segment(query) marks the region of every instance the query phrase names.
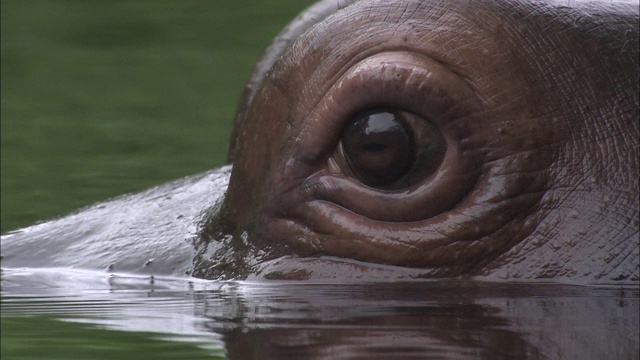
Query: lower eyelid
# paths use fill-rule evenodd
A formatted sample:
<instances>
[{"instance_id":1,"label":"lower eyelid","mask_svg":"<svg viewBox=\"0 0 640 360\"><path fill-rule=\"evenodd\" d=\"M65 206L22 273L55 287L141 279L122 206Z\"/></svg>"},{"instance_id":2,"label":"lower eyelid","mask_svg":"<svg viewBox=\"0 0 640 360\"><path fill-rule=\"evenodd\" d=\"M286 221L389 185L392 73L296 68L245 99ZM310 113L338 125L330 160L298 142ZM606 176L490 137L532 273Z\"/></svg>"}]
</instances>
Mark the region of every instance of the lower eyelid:
<instances>
[{"instance_id":1,"label":"lower eyelid","mask_svg":"<svg viewBox=\"0 0 640 360\"><path fill-rule=\"evenodd\" d=\"M330 174L338 174L342 173L341 169L336 160L334 157L330 157L327 162L327 170L328 170Z\"/></svg>"},{"instance_id":2,"label":"lower eyelid","mask_svg":"<svg viewBox=\"0 0 640 360\"><path fill-rule=\"evenodd\" d=\"M306 179L303 185L304 195L309 201L318 200L326 201L349 210L360 215L374 220L387 221L418 221L445 213L466 197L476 184L479 174L472 159L457 159L456 151L451 151L445 155L445 159L442 166L434 175L410 188L399 190L380 190L367 187L345 174L333 174L326 170L318 172Z\"/></svg>"}]
</instances>

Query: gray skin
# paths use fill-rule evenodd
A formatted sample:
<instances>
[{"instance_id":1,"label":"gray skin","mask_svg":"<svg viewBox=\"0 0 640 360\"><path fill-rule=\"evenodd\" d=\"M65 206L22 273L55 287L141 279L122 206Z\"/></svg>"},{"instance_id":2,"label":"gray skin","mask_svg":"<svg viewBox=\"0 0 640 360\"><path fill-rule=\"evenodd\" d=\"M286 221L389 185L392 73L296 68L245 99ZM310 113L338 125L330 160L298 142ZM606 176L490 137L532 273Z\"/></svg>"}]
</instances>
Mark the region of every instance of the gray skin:
<instances>
[{"instance_id":1,"label":"gray skin","mask_svg":"<svg viewBox=\"0 0 640 360\"><path fill-rule=\"evenodd\" d=\"M187 274L207 278L371 280L471 277L490 280L639 284L638 157L638 5L631 2L487 1L331 1L317 3L295 19L275 40L256 67L238 107L229 155L234 170L227 168L183 180L146 192L99 205L62 219L2 236L2 266L72 266L160 274ZM404 110L416 116L409 124L415 153L432 142L423 134L436 132L444 142L442 159L427 172L417 159L398 181L381 187L363 181L345 148L344 128L362 111L382 108ZM379 158L374 163L394 163L402 157Z\"/></svg>"}]
</instances>

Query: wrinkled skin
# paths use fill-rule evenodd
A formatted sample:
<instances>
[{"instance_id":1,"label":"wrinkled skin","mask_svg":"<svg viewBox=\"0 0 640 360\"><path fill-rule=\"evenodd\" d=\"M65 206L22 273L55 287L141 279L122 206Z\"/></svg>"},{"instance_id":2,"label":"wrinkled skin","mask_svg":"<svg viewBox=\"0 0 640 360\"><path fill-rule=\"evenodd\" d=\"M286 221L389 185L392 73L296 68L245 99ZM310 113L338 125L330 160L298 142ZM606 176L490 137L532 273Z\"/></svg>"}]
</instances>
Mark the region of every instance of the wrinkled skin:
<instances>
[{"instance_id":1,"label":"wrinkled skin","mask_svg":"<svg viewBox=\"0 0 640 360\"><path fill-rule=\"evenodd\" d=\"M468 275L490 275L506 278L638 278L638 182L637 6L583 4L574 8L552 3L500 1L488 2L360 1L341 10L300 35L265 74L237 118L232 179L221 216L212 221L207 232L217 238L230 234L238 239L244 231L249 247L237 240L222 247L232 263L261 256L260 261L289 255L293 258L246 268L267 277L333 277L335 272L372 272L370 263L400 267L375 267L389 276L438 277ZM442 133L448 149L438 170L406 187L386 191L365 185L354 176L339 150L342 131L357 112L387 106L412 112L426 118ZM215 267L204 267L203 275L219 275ZM287 134L276 143L266 134ZM238 253L229 257L229 245ZM349 258L363 263L340 261Z\"/></svg>"},{"instance_id":2,"label":"wrinkled skin","mask_svg":"<svg viewBox=\"0 0 640 360\"><path fill-rule=\"evenodd\" d=\"M243 95L236 118L229 158L234 163L226 196L189 213L187 220L201 225L196 236L186 237L195 249L178 247L182 259L194 258L192 264L172 268L169 261L161 269L210 278L293 279L395 279L469 276L490 279L639 283L638 196L638 6L632 3L564 3L553 1L368 1L324 1L311 8L280 34L256 68ZM407 175L391 185L371 186L358 175L343 147L345 128L359 112L386 107L409 112L431 125L444 140L442 160L426 174L414 164ZM30 264L27 253L40 235L29 231L3 237L3 265ZM119 236L109 264L122 262L130 238ZM158 251L116 269L152 272L143 258L157 256ZM153 239L156 248L173 248L175 240ZM51 256L50 265L63 266L62 257ZM54 223L40 233L61 228ZM75 237L76 245L87 239ZM85 265L78 259L73 266Z\"/></svg>"}]
</instances>

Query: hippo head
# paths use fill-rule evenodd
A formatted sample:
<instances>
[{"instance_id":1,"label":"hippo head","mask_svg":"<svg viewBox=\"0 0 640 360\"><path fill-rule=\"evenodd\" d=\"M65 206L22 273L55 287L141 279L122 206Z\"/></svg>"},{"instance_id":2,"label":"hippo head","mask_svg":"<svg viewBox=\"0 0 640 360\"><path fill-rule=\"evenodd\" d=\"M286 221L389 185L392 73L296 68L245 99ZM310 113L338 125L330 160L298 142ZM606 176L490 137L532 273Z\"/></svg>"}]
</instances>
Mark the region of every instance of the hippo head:
<instances>
[{"instance_id":1,"label":"hippo head","mask_svg":"<svg viewBox=\"0 0 640 360\"><path fill-rule=\"evenodd\" d=\"M258 64L242 98L236 118L229 157L233 168L226 197L219 213L211 216L202 231L194 275L210 278L251 277L289 279L330 278L416 278L474 276L509 279L581 278L638 281L638 8L631 3L604 4L584 3L570 7L554 1L340 1L330 0L312 6L281 33Z\"/></svg>"}]
</instances>

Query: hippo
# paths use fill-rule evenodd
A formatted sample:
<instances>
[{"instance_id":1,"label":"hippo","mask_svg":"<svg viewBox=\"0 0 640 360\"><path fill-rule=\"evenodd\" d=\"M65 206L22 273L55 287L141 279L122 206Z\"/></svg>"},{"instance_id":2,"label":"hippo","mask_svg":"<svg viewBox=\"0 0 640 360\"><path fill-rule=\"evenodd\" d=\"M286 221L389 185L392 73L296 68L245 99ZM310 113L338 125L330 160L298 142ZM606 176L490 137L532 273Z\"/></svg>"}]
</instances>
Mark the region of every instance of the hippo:
<instances>
[{"instance_id":1,"label":"hippo","mask_svg":"<svg viewBox=\"0 0 640 360\"><path fill-rule=\"evenodd\" d=\"M158 275L188 275L207 279L292 280L344 281L452 278L469 278L496 281L554 281L574 283L640 284L639 240L638 5L628 1L611 2L536 0L447 1L325 0L309 7L277 36L256 66L241 97L232 132L228 165L135 194L127 195L83 209L66 217L2 235L2 267L70 267Z\"/></svg>"}]
</instances>

